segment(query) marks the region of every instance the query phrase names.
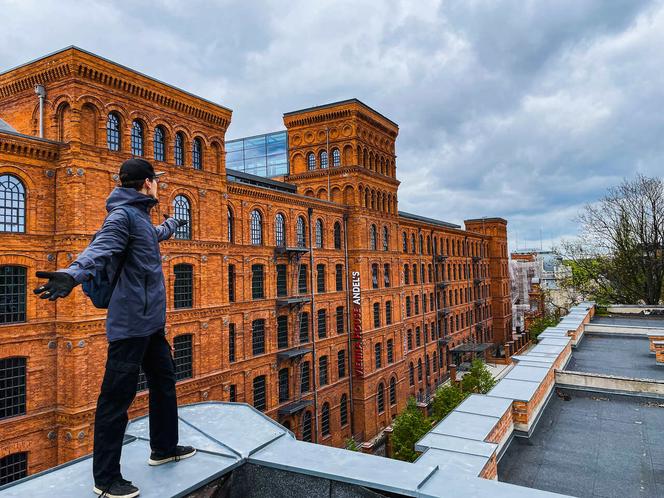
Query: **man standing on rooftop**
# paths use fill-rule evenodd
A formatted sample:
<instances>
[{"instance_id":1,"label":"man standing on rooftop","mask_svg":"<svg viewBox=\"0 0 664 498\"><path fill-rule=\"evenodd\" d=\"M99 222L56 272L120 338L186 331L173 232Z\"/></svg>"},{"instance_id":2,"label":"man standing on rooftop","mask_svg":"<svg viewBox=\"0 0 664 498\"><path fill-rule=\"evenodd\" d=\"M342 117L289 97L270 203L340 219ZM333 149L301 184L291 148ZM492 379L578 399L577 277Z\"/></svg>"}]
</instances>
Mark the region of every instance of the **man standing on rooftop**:
<instances>
[{"instance_id":1,"label":"man standing on rooftop","mask_svg":"<svg viewBox=\"0 0 664 498\"><path fill-rule=\"evenodd\" d=\"M168 239L187 222L167 217L161 225L153 227L149 212L157 203L158 177L164 173L156 172L148 161L136 158L125 161L120 168L121 187L114 188L106 202L107 216L100 230L90 244L68 268L53 272L37 272L37 277L49 279L47 283L34 290L43 299L55 300L68 295L75 286L107 274L111 294L107 306L106 332L109 343L105 373L95 413L93 467L94 493L109 498L132 498L139 495L139 488L121 477L120 459L124 435L128 420L127 411L136 394L140 366L145 373L149 388L149 412L151 453L148 464L159 465L193 456L196 451L192 446L178 446L178 424L174 366L170 346L165 337L166 297L159 242Z\"/></svg>"}]
</instances>

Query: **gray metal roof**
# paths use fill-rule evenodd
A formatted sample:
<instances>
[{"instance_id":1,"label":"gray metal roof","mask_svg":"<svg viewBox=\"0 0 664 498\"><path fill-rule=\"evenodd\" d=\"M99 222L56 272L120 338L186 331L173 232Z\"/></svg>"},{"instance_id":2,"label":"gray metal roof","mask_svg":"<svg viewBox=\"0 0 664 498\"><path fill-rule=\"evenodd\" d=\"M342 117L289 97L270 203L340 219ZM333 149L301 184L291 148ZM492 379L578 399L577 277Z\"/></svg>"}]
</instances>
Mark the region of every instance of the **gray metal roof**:
<instances>
[{"instance_id":1,"label":"gray metal roof","mask_svg":"<svg viewBox=\"0 0 664 498\"><path fill-rule=\"evenodd\" d=\"M1 118L0 119L0 131L4 131L15 132L17 131L5 121Z\"/></svg>"},{"instance_id":2,"label":"gray metal roof","mask_svg":"<svg viewBox=\"0 0 664 498\"><path fill-rule=\"evenodd\" d=\"M398 211L398 216L408 219L429 223L431 224L448 228L461 229L460 225L455 224L418 215L402 211Z\"/></svg>"},{"instance_id":3,"label":"gray metal roof","mask_svg":"<svg viewBox=\"0 0 664 498\"><path fill-rule=\"evenodd\" d=\"M550 367L546 365L540 366L527 366L520 364L516 366L504 377L505 379L522 380L541 383L549 372L550 371Z\"/></svg>"},{"instance_id":4,"label":"gray metal roof","mask_svg":"<svg viewBox=\"0 0 664 498\"><path fill-rule=\"evenodd\" d=\"M529 401L533 396L539 387L540 383L536 382L502 378L488 394L489 396L493 396L523 401Z\"/></svg>"},{"instance_id":5,"label":"gray metal roof","mask_svg":"<svg viewBox=\"0 0 664 498\"><path fill-rule=\"evenodd\" d=\"M502 399L489 397L478 394L471 394L455 409L458 411L472 413L490 416L499 418L503 416L507 411L511 409L511 401Z\"/></svg>"},{"instance_id":6,"label":"gray metal roof","mask_svg":"<svg viewBox=\"0 0 664 498\"><path fill-rule=\"evenodd\" d=\"M459 437L481 441L485 441L484 440L495 426L498 420L497 417L462 412L455 410L451 412L442 420L432 428L431 432L435 434L440 434Z\"/></svg>"},{"instance_id":7,"label":"gray metal roof","mask_svg":"<svg viewBox=\"0 0 664 498\"><path fill-rule=\"evenodd\" d=\"M429 432L421 440L416 443L415 448L418 451L424 451L430 448L445 450L488 458L494 453L498 445L494 443L440 434Z\"/></svg>"}]
</instances>

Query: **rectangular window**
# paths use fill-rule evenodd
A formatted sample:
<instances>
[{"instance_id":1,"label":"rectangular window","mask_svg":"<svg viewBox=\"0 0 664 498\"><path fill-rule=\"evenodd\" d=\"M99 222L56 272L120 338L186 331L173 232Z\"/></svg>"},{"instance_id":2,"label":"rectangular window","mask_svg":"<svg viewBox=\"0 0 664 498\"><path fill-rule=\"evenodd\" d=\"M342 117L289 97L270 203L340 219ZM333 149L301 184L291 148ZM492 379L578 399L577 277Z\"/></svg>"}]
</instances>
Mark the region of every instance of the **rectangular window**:
<instances>
[{"instance_id":1,"label":"rectangular window","mask_svg":"<svg viewBox=\"0 0 664 498\"><path fill-rule=\"evenodd\" d=\"M319 380L320 386L324 386L328 384L328 367L327 356L321 356L319 360Z\"/></svg>"},{"instance_id":2,"label":"rectangular window","mask_svg":"<svg viewBox=\"0 0 664 498\"><path fill-rule=\"evenodd\" d=\"M379 328L380 326L380 303L377 302L373 304L373 316L374 328Z\"/></svg>"},{"instance_id":3,"label":"rectangular window","mask_svg":"<svg viewBox=\"0 0 664 498\"><path fill-rule=\"evenodd\" d=\"M306 311L300 314L299 333L299 337L300 343L304 343L309 342L309 315Z\"/></svg>"},{"instance_id":4,"label":"rectangular window","mask_svg":"<svg viewBox=\"0 0 664 498\"><path fill-rule=\"evenodd\" d=\"M298 278L298 292L301 294L307 294L308 290L307 265L302 264L300 266Z\"/></svg>"},{"instance_id":5,"label":"rectangular window","mask_svg":"<svg viewBox=\"0 0 664 498\"><path fill-rule=\"evenodd\" d=\"M387 343L387 362L388 364L392 364L394 360L393 345L393 340L388 338Z\"/></svg>"},{"instance_id":6,"label":"rectangular window","mask_svg":"<svg viewBox=\"0 0 664 498\"><path fill-rule=\"evenodd\" d=\"M277 296L282 297L287 296L288 292L287 279L287 265L283 264L279 264L276 266L277 276L276 280L277 292Z\"/></svg>"},{"instance_id":7,"label":"rectangular window","mask_svg":"<svg viewBox=\"0 0 664 498\"><path fill-rule=\"evenodd\" d=\"M192 334L186 334L174 337L174 350L173 354L175 366L175 371L176 381L187 379L193 377L193 365L192 342Z\"/></svg>"},{"instance_id":8,"label":"rectangular window","mask_svg":"<svg viewBox=\"0 0 664 498\"><path fill-rule=\"evenodd\" d=\"M11 357L0 360L0 419L26 414L26 358L18 357Z\"/></svg>"},{"instance_id":9,"label":"rectangular window","mask_svg":"<svg viewBox=\"0 0 664 498\"><path fill-rule=\"evenodd\" d=\"M266 410L265 376L263 375L257 377L253 379L253 405L257 410L262 411Z\"/></svg>"},{"instance_id":10,"label":"rectangular window","mask_svg":"<svg viewBox=\"0 0 664 498\"><path fill-rule=\"evenodd\" d=\"M229 356L229 362L231 363L236 361L236 351L235 347L236 337L235 324L230 322L229 327L229 342L228 346Z\"/></svg>"},{"instance_id":11,"label":"rectangular window","mask_svg":"<svg viewBox=\"0 0 664 498\"><path fill-rule=\"evenodd\" d=\"M384 286L387 288L391 287L390 286L390 265L388 264L384 264Z\"/></svg>"},{"instance_id":12,"label":"rectangular window","mask_svg":"<svg viewBox=\"0 0 664 498\"><path fill-rule=\"evenodd\" d=\"M174 268L175 279L174 284L174 308L191 308L193 305L193 266L188 264L176 264ZM147 287L147 276L145 284Z\"/></svg>"},{"instance_id":13,"label":"rectangular window","mask_svg":"<svg viewBox=\"0 0 664 498\"><path fill-rule=\"evenodd\" d=\"M344 286L343 285L343 267L340 263L335 266L335 279L336 291L343 291Z\"/></svg>"},{"instance_id":14,"label":"rectangular window","mask_svg":"<svg viewBox=\"0 0 664 498\"><path fill-rule=\"evenodd\" d=\"M341 350L337 353L338 378L342 378L346 376L346 357L345 350Z\"/></svg>"},{"instance_id":15,"label":"rectangular window","mask_svg":"<svg viewBox=\"0 0 664 498\"><path fill-rule=\"evenodd\" d=\"M288 347L288 315L282 315L277 317L277 343L278 349L283 349Z\"/></svg>"},{"instance_id":16,"label":"rectangular window","mask_svg":"<svg viewBox=\"0 0 664 498\"><path fill-rule=\"evenodd\" d=\"M252 299L262 299L265 297L264 292L264 265L256 264L252 266Z\"/></svg>"},{"instance_id":17,"label":"rectangular window","mask_svg":"<svg viewBox=\"0 0 664 498\"><path fill-rule=\"evenodd\" d=\"M284 368L279 371L278 378L279 403L283 403L289 400L290 397L289 392L289 372L288 368Z\"/></svg>"},{"instance_id":18,"label":"rectangular window","mask_svg":"<svg viewBox=\"0 0 664 498\"><path fill-rule=\"evenodd\" d=\"M237 400L237 388L235 384L231 384L229 387L229 401L232 402L236 402Z\"/></svg>"},{"instance_id":19,"label":"rectangular window","mask_svg":"<svg viewBox=\"0 0 664 498\"><path fill-rule=\"evenodd\" d=\"M228 265L228 292L229 302L235 302L235 269L234 265Z\"/></svg>"},{"instance_id":20,"label":"rectangular window","mask_svg":"<svg viewBox=\"0 0 664 498\"><path fill-rule=\"evenodd\" d=\"M253 356L259 355L265 353L265 322L263 319L259 319L252 322L252 352Z\"/></svg>"},{"instance_id":21,"label":"rectangular window","mask_svg":"<svg viewBox=\"0 0 664 498\"><path fill-rule=\"evenodd\" d=\"M317 267L317 291L318 293L322 293L326 292L325 277L325 265L323 264L318 264Z\"/></svg>"},{"instance_id":22,"label":"rectangular window","mask_svg":"<svg viewBox=\"0 0 664 498\"><path fill-rule=\"evenodd\" d=\"M319 309L317 313L318 318L317 325L318 335L320 339L325 338L327 334L327 318L326 309Z\"/></svg>"},{"instance_id":23,"label":"rectangular window","mask_svg":"<svg viewBox=\"0 0 664 498\"><path fill-rule=\"evenodd\" d=\"M343 334L345 330L344 308L345 307L341 306L336 308L336 330L338 334Z\"/></svg>"},{"instance_id":24,"label":"rectangular window","mask_svg":"<svg viewBox=\"0 0 664 498\"><path fill-rule=\"evenodd\" d=\"M387 301L385 304L386 321L386 325L391 325L392 323L392 305L391 301Z\"/></svg>"},{"instance_id":25,"label":"rectangular window","mask_svg":"<svg viewBox=\"0 0 664 498\"><path fill-rule=\"evenodd\" d=\"M0 459L0 486L10 483L27 476L28 460L28 452L20 452L16 453L10 454Z\"/></svg>"},{"instance_id":26,"label":"rectangular window","mask_svg":"<svg viewBox=\"0 0 664 498\"><path fill-rule=\"evenodd\" d=\"M310 365L308 361L306 361L301 363L300 372L300 389L301 393L305 393L310 391Z\"/></svg>"},{"instance_id":27,"label":"rectangular window","mask_svg":"<svg viewBox=\"0 0 664 498\"><path fill-rule=\"evenodd\" d=\"M406 316L406 317L410 317L411 315L411 300L410 296L406 296L405 300Z\"/></svg>"},{"instance_id":28,"label":"rectangular window","mask_svg":"<svg viewBox=\"0 0 664 498\"><path fill-rule=\"evenodd\" d=\"M378 285L378 265L373 263L372 268L372 288L376 290L379 286Z\"/></svg>"},{"instance_id":29,"label":"rectangular window","mask_svg":"<svg viewBox=\"0 0 664 498\"><path fill-rule=\"evenodd\" d=\"M415 314L419 314L419 296L417 295L415 296L414 297L414 310Z\"/></svg>"},{"instance_id":30,"label":"rectangular window","mask_svg":"<svg viewBox=\"0 0 664 498\"><path fill-rule=\"evenodd\" d=\"M0 266L0 324L4 324L22 322L26 321L26 267L7 265L9 266Z\"/></svg>"}]
</instances>

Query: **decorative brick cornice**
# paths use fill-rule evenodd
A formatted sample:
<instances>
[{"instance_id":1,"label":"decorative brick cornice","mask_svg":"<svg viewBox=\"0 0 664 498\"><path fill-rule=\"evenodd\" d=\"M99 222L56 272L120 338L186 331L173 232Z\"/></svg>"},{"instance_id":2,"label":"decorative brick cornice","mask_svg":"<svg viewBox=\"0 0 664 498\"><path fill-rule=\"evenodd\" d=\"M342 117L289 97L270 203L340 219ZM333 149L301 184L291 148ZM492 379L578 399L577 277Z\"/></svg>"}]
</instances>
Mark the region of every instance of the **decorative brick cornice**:
<instances>
[{"instance_id":1,"label":"decorative brick cornice","mask_svg":"<svg viewBox=\"0 0 664 498\"><path fill-rule=\"evenodd\" d=\"M70 65L66 62L58 65L16 80L10 82L4 85L0 86L0 97L8 97L26 90L31 89L36 85L58 80L69 75L71 72Z\"/></svg>"},{"instance_id":2,"label":"decorative brick cornice","mask_svg":"<svg viewBox=\"0 0 664 498\"><path fill-rule=\"evenodd\" d=\"M228 193L244 196L249 196L254 199L260 199L278 202L287 202L292 205L300 206L304 208L308 208L315 204L320 204L320 208L329 209L332 207L338 208L341 212L345 209L344 205L333 203L329 201L325 201L312 197L306 197L301 195L295 194L282 193L271 190L232 182L228 184Z\"/></svg>"},{"instance_id":3,"label":"decorative brick cornice","mask_svg":"<svg viewBox=\"0 0 664 498\"><path fill-rule=\"evenodd\" d=\"M0 131L0 154L4 154L29 158L51 162L58 160L60 152L61 145L55 142L49 141L15 133Z\"/></svg>"}]
</instances>

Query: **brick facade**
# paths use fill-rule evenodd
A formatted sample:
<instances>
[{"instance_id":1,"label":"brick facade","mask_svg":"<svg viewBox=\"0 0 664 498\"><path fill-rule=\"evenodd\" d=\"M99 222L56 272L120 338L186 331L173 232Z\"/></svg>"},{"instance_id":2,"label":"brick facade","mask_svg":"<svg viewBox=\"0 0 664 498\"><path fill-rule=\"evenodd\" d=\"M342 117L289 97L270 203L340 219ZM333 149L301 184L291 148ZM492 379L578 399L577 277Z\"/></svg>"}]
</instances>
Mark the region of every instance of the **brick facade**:
<instances>
[{"instance_id":1,"label":"brick facade","mask_svg":"<svg viewBox=\"0 0 664 498\"><path fill-rule=\"evenodd\" d=\"M312 416L312 441L338 446L353 435L365 441L379 434L405 405L408 395L425 395L448 375L449 348L468 341L503 343L511 327L505 220L495 218L466 221L466 229L399 213L395 147L398 125L356 100L285 114L291 174L279 180L297 186L297 193L226 179L224 140L232 111L75 48L69 48L0 75L0 116L18 132L0 132L0 175L13 175L25 186L26 218L24 233L1 233L0 265L23 266L27 271L26 321L0 325L0 358L26 357L27 403L24 415L0 419L0 457L27 450L29 474L91 452L94 411L105 360L104 314L95 309L79 289L56 303L39 300L29 291L37 286L35 271L66 267L86 245L105 217L104 200L116 184L118 165L131 156L132 123L139 122L143 130L143 155L167 174L160 183L159 204L152 212L155 223L172 210L175 196L186 196L191 208L191 240L169 240L161 245L168 298L167 337L192 336L192 377L178 382L179 403L234 399L254 404L254 379L265 375L265 412L302 437L304 417ZM351 272L359 272L361 294L363 375L351 369L357 344L350 340L352 299ZM173 307L175 265L190 264L193 270L193 306L182 309ZM337 149L340 163L328 169L308 169L307 154ZM107 145L107 118L112 112L120 121L120 148L112 152ZM44 139L38 138L39 114L33 84L45 86ZM255 353L251 326L264 319L264 352ZM264 297L253 299L251 274L262 265ZM304 218L308 251L295 250L297 219ZM130 410L131 417L147 413L147 391L140 391ZM286 265L287 296L277 296L277 265ZM164 133L164 160L154 160L154 138L157 127ZM285 217L285 249L275 245L277 213ZM261 214L262 243L252 244L252 212ZM302 363L310 364L310 391L299 393ZM177 166L173 145L178 132L184 140L183 166ZM278 343L277 324L280 316L287 316L287 346ZM288 400L279 400L279 371L287 368ZM194 140L202 145L202 169L192 169ZM300 343L300 320L308 313L309 341ZM297 293L301 266L307 266L307 291ZM338 352L345 351L343 377L338 376ZM327 381L321 385L320 364L327 357ZM347 399L347 422L341 425L342 397ZM343 330L338 334L336 312L343 307ZM336 266L342 269L342 290L337 290ZM322 245L317 248L316 225L322 225ZM341 228L341 246L335 242L335 223ZM326 310L326 327L319 326L320 310ZM236 335L231 359L230 331ZM234 268L235 282L229 282L229 267ZM392 306L389 324L386 306Z\"/></svg>"}]
</instances>

